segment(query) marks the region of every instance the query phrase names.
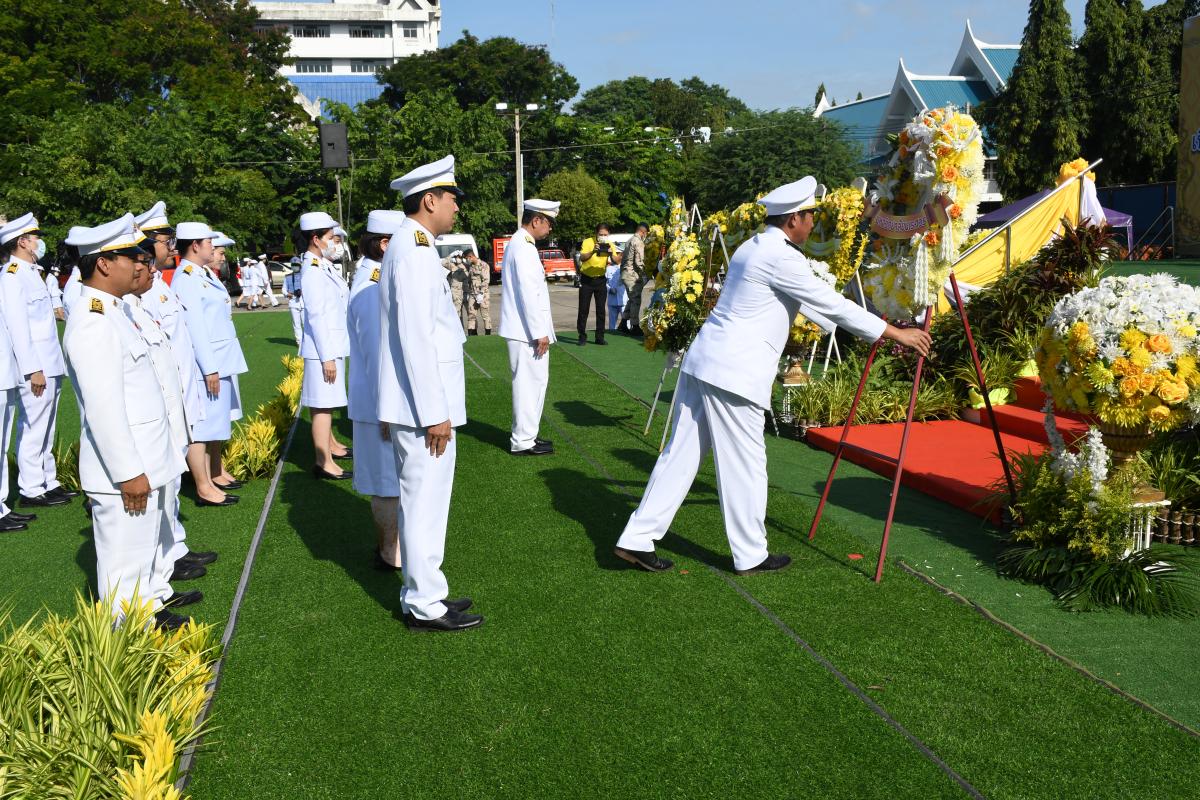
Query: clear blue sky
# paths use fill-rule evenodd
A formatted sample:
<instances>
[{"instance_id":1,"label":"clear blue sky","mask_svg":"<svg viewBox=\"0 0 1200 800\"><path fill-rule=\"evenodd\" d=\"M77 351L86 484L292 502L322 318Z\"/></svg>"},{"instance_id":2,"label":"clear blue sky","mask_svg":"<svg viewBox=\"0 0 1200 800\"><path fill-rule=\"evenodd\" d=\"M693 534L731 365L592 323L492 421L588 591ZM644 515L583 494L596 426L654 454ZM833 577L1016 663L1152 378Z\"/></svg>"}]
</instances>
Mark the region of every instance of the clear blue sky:
<instances>
[{"instance_id":1,"label":"clear blue sky","mask_svg":"<svg viewBox=\"0 0 1200 800\"><path fill-rule=\"evenodd\" d=\"M671 0L443 0L442 47L458 39L465 28L480 38L510 36L526 43L545 45L580 83L581 91L604 82L634 75L680 79L696 75L706 82L721 84L756 109L810 105L821 81L838 102L889 91L901 56L911 71L943 75L950 67L969 16L978 39L995 44L1019 43L1029 6L1022 0L990 0L960 3L925 0ZM1081 33L1085 0L1066 0L1077 35Z\"/></svg>"}]
</instances>

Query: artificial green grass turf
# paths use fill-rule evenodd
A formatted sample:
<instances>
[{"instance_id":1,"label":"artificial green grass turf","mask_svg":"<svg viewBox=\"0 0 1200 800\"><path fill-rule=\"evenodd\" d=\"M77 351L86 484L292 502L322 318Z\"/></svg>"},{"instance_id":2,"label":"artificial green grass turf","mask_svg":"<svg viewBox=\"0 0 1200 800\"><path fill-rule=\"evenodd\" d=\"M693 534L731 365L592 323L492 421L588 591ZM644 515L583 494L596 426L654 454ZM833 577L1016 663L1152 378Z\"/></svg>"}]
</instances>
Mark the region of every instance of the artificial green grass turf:
<instances>
[{"instance_id":1,"label":"artificial green grass turf","mask_svg":"<svg viewBox=\"0 0 1200 800\"><path fill-rule=\"evenodd\" d=\"M198 799L240 796L373 797L402 792L408 796L937 796L962 793L840 687L712 570L730 566L709 467L680 513L662 550L679 556L678 570L657 577L623 568L610 551L653 463L655 448L639 436L645 409L556 350L543 434L556 440L557 456L516 461L505 453L510 409L505 357L499 341L479 339L467 346L493 380L468 372L470 424L459 431L459 462L446 566L453 594L471 594L489 619L483 630L450 636L409 635L393 618L399 579L368 568L373 537L367 505L342 486L314 483L301 473L311 457L303 430L296 437L283 495L272 514L216 705L218 735L200 755L192 791ZM1188 765L1198 744L915 581L895 571L877 588L841 555L866 545L832 524L813 549L793 540L807 516L801 500L777 491L768 510L772 537L798 558L793 571L739 581L774 604L785 619L990 797L1124 796L1133 785L1159 797L1196 790Z\"/></svg>"},{"instance_id":2,"label":"artificial green grass turf","mask_svg":"<svg viewBox=\"0 0 1200 800\"><path fill-rule=\"evenodd\" d=\"M12 604L12 620L21 623L43 608L62 614L73 612L75 592L94 593L95 557L89 520L83 514L79 498L66 506L34 509L39 517L26 531L0 534L0 601ZM183 609L199 621L224 626L248 546L262 508L269 481L257 479L235 493L242 498L237 506L225 508L197 508L189 479L185 478L181 502L189 546L196 551L215 550L221 555L205 577L174 586L178 590L200 589L205 595L203 602ZM235 314L234 320L250 371L239 378L244 415L248 417L275 394L275 386L285 375L280 356L296 352L288 313L259 312L255 314ZM60 399L57 432L60 443L69 443L79 437L79 408L68 377ZM16 497L16 475L12 475L12 498Z\"/></svg>"},{"instance_id":3,"label":"artificial green grass turf","mask_svg":"<svg viewBox=\"0 0 1200 800\"><path fill-rule=\"evenodd\" d=\"M1125 276L1135 274L1149 274L1164 272L1172 275L1182 282L1192 285L1200 285L1200 260L1189 260L1178 259L1174 260L1144 261L1121 261L1111 262L1105 267L1104 276L1112 275Z\"/></svg>"},{"instance_id":4,"label":"artificial green grass turf","mask_svg":"<svg viewBox=\"0 0 1200 800\"><path fill-rule=\"evenodd\" d=\"M995 573L994 558L1003 538L999 531L973 515L903 486L889 544L889 556L901 559L943 585L981 605L1055 651L1185 723L1200 729L1200 690L1195 689L1193 661L1200 648L1200 620L1152 619L1116 612L1077 614L1062 612L1046 589L1003 578ZM891 485L885 478L843 460L816 542L821 543L828 521L858 533L864 541L864 563L872 562L878 550ZM832 461L829 453L788 440L767 436L769 472L773 488L806 499L809 509L791 523L805 535ZM612 345L595 352L587 348L572 348L567 355L578 357L619 382L636 370L658 375L664 355L642 353L637 342L617 336ZM624 388L649 402L644 380L623 382ZM897 572L889 565L885 582Z\"/></svg>"}]
</instances>

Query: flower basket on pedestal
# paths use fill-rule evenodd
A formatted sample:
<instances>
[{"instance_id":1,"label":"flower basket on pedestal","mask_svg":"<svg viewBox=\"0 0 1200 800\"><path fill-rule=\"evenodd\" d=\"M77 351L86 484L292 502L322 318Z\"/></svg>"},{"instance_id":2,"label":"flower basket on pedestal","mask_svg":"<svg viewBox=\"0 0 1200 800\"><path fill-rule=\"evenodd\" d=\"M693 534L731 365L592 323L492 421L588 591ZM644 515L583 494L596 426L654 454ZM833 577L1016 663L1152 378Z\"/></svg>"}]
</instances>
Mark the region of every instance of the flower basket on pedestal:
<instances>
[{"instance_id":1,"label":"flower basket on pedestal","mask_svg":"<svg viewBox=\"0 0 1200 800\"><path fill-rule=\"evenodd\" d=\"M1108 449L1115 468L1129 461L1150 444L1153 438L1149 423L1128 427L1097 420L1097 427L1101 432L1104 445Z\"/></svg>"}]
</instances>

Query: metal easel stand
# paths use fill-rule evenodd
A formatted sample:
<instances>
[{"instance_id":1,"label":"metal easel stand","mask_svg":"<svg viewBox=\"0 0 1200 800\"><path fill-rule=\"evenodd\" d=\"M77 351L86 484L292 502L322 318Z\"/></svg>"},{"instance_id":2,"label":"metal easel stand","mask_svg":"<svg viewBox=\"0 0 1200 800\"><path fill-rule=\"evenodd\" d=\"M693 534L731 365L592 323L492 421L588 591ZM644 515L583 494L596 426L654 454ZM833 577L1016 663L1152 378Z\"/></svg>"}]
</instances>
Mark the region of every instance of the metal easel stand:
<instances>
[{"instance_id":1,"label":"metal easel stand","mask_svg":"<svg viewBox=\"0 0 1200 800\"><path fill-rule=\"evenodd\" d=\"M895 457L849 443L848 439L869 374L883 339L872 345L854 398L809 532L809 541L814 539L841 459L846 450L866 453L894 466L891 492L874 579L878 584L881 580L903 472L908 442L926 357L918 356L915 376L905 419L899 451ZM977 379L992 429L1010 496L1015 496L1015 486L998 425L994 415L978 352L955 275L951 270L950 278L959 317L963 324ZM927 307L922 328L927 333L931 325L933 307Z\"/></svg>"}]
</instances>

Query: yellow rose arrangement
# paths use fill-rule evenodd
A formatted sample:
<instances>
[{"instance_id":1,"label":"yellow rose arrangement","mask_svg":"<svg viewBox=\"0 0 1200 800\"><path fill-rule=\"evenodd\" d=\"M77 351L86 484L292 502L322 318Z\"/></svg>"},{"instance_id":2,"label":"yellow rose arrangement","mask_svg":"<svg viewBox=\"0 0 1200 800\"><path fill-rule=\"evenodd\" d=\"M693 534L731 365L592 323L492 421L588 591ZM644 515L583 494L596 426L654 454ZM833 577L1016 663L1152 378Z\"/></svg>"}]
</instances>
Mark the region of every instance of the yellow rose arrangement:
<instances>
[{"instance_id":1,"label":"yellow rose arrangement","mask_svg":"<svg viewBox=\"0 0 1200 800\"><path fill-rule=\"evenodd\" d=\"M658 260L654 294L641 321L645 349L652 352L661 349L676 352L686 349L696 334L715 298L715 290L709 289L711 264L706 263L696 232L687 230L687 213L682 199L676 197L672 202L670 217L667 226L652 226L650 239L658 238L661 256Z\"/></svg>"},{"instance_id":2,"label":"yellow rose arrangement","mask_svg":"<svg viewBox=\"0 0 1200 800\"><path fill-rule=\"evenodd\" d=\"M869 240L868 232L861 225L865 204L865 199L862 192L851 187L843 187L829 193L815 211L813 229L803 247L805 254L812 258L826 261L836 280L835 288L842 289L862 264Z\"/></svg>"},{"instance_id":3,"label":"yellow rose arrangement","mask_svg":"<svg viewBox=\"0 0 1200 800\"><path fill-rule=\"evenodd\" d=\"M1167 431L1196 419L1200 404L1200 292L1167 274L1104 278L1097 287L1085 289L1060 300L1046 323L1036 357L1042 382L1057 408L1095 415L1102 423L1123 428Z\"/></svg>"},{"instance_id":4,"label":"yellow rose arrangement","mask_svg":"<svg viewBox=\"0 0 1200 800\"><path fill-rule=\"evenodd\" d=\"M875 306L890 319L912 318L934 303L955 260L964 247L977 216L979 200L985 187L982 137L975 119L951 106L919 113L896 138L896 149L886 171L876 178L867 215L872 218L872 231L878 235L871 246L863 285Z\"/></svg>"}]
</instances>

